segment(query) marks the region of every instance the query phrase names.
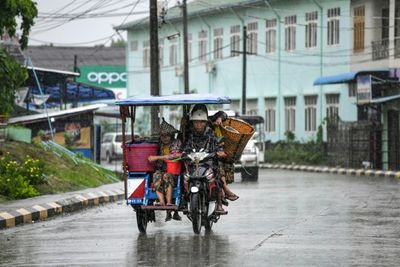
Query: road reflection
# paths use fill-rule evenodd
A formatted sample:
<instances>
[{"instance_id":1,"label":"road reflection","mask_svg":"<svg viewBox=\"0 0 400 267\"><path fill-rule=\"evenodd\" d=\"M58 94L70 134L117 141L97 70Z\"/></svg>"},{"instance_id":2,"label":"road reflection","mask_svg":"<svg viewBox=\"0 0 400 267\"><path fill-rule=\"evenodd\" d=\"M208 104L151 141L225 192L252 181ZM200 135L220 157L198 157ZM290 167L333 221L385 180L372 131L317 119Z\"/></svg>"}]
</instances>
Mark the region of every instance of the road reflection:
<instances>
[{"instance_id":1,"label":"road reflection","mask_svg":"<svg viewBox=\"0 0 400 267\"><path fill-rule=\"evenodd\" d=\"M196 235L192 233L181 234L171 233L166 233L161 231L150 234L139 234L136 243L136 250L131 257L127 257L129 264L134 264L137 266L205 266L214 265L221 266L230 265L231 258L226 255L232 255L232 249L230 246L229 238L210 232L200 235Z\"/></svg>"}]
</instances>

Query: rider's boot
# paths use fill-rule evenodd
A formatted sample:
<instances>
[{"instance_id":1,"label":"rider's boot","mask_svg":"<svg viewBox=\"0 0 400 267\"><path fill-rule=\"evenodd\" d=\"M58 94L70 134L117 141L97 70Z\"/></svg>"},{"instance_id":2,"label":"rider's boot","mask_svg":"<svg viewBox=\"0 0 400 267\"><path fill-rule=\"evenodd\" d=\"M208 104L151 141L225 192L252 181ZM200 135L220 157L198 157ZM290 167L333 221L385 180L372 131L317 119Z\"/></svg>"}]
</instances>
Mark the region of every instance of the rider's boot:
<instances>
[{"instance_id":1,"label":"rider's boot","mask_svg":"<svg viewBox=\"0 0 400 267\"><path fill-rule=\"evenodd\" d=\"M182 219L180 215L179 215L177 211L175 211L173 215L172 219L179 221L183 220Z\"/></svg>"},{"instance_id":2,"label":"rider's boot","mask_svg":"<svg viewBox=\"0 0 400 267\"><path fill-rule=\"evenodd\" d=\"M170 221L172 218L171 211L169 210L167 210L166 215L165 222Z\"/></svg>"}]
</instances>

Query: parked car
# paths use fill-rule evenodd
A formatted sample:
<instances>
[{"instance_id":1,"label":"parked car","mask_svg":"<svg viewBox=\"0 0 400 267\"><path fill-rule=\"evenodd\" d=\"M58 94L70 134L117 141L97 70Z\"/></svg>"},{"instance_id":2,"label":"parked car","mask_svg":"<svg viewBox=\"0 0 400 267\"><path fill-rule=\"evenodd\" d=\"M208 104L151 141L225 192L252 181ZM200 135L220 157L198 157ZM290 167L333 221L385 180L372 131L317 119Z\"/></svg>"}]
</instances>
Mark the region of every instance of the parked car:
<instances>
[{"instance_id":1,"label":"parked car","mask_svg":"<svg viewBox=\"0 0 400 267\"><path fill-rule=\"evenodd\" d=\"M110 163L115 159L121 159L122 157L122 153L123 153L121 145L122 145L122 133L105 133L103 137L101 145L101 159L105 159L108 163ZM131 139L131 135L130 134L126 134L126 140L130 140Z\"/></svg>"},{"instance_id":2,"label":"parked car","mask_svg":"<svg viewBox=\"0 0 400 267\"><path fill-rule=\"evenodd\" d=\"M259 161L260 163L259 154L259 149L257 145L257 141L258 133L255 133L251 139L248 142L244 149L240 158L240 160L236 167L236 170L239 166L241 174L242 180L243 181L257 181L258 179Z\"/></svg>"},{"instance_id":3,"label":"parked car","mask_svg":"<svg viewBox=\"0 0 400 267\"><path fill-rule=\"evenodd\" d=\"M243 120L250 124L254 127L256 131L252 137L248 142L242 153L240 160L235 165L235 170L240 171L241 175L242 181L258 181L259 170L260 162L264 162L265 146L264 123L263 117L256 115L241 115L235 117Z\"/></svg>"}]
</instances>

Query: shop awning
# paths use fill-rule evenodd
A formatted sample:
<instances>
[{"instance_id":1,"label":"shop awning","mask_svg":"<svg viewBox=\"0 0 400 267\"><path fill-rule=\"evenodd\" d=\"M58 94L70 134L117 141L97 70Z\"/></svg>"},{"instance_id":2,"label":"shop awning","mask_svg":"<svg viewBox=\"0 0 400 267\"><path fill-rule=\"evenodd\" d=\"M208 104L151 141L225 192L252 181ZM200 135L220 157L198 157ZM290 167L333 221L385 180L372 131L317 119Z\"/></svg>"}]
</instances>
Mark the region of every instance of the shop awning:
<instances>
[{"instance_id":1,"label":"shop awning","mask_svg":"<svg viewBox=\"0 0 400 267\"><path fill-rule=\"evenodd\" d=\"M319 85L338 84L351 82L355 82L358 75L368 75L368 74L380 76L383 75L388 75L390 71L386 70L381 70L368 70L362 71L348 72L330 76L322 76L318 78L314 81L313 85Z\"/></svg>"},{"instance_id":2,"label":"shop awning","mask_svg":"<svg viewBox=\"0 0 400 267\"><path fill-rule=\"evenodd\" d=\"M400 99L400 93L399 95L395 95L383 97L371 99L370 103L375 103L375 104L388 102Z\"/></svg>"}]
</instances>

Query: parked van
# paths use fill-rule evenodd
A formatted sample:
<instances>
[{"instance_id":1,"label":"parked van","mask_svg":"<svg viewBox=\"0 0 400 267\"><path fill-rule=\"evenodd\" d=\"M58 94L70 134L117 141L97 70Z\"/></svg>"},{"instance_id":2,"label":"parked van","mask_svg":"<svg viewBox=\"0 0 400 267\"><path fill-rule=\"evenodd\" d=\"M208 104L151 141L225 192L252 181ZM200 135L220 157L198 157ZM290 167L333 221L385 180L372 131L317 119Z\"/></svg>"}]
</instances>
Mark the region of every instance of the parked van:
<instances>
[{"instance_id":1,"label":"parked van","mask_svg":"<svg viewBox=\"0 0 400 267\"><path fill-rule=\"evenodd\" d=\"M105 160L109 163L116 159L122 159L122 153L123 153L121 145L122 145L122 133L105 133L103 137L101 145L101 159ZM126 141L130 141L131 140L131 136L130 134L126 134Z\"/></svg>"}]
</instances>

